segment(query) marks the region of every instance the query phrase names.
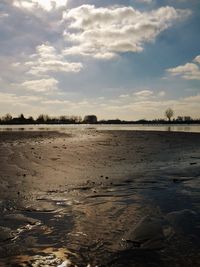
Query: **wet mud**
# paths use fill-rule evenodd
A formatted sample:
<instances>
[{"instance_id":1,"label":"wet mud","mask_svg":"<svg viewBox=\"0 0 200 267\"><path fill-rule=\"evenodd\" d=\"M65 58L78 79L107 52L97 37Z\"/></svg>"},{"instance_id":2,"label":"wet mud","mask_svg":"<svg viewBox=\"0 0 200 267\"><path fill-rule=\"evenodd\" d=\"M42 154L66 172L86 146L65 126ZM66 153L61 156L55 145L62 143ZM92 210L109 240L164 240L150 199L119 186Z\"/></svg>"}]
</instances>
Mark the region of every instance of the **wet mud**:
<instances>
[{"instance_id":1,"label":"wet mud","mask_svg":"<svg viewBox=\"0 0 200 267\"><path fill-rule=\"evenodd\" d=\"M200 254L199 250L200 242L200 156L200 134L124 132L117 131L109 132L99 132L91 129L80 133L72 132L65 136L58 133L35 133L31 138L27 132L1 136L0 147L1 166L0 221L0 266L35 266L39 267L46 266L64 267L68 266L89 267L97 266L118 267L124 266L143 267L157 266L162 267L184 267L189 266L198 267L200 263Z\"/></svg>"}]
</instances>

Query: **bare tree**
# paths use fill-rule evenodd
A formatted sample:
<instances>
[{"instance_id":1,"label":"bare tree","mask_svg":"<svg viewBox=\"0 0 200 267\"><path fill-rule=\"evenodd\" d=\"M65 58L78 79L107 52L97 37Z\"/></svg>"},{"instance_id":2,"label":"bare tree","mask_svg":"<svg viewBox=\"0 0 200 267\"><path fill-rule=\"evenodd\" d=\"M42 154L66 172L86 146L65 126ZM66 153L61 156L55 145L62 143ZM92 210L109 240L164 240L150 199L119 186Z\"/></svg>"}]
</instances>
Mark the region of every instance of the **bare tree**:
<instances>
[{"instance_id":1,"label":"bare tree","mask_svg":"<svg viewBox=\"0 0 200 267\"><path fill-rule=\"evenodd\" d=\"M165 115L170 123L171 119L174 115L174 111L170 108L169 108L165 111Z\"/></svg>"}]
</instances>

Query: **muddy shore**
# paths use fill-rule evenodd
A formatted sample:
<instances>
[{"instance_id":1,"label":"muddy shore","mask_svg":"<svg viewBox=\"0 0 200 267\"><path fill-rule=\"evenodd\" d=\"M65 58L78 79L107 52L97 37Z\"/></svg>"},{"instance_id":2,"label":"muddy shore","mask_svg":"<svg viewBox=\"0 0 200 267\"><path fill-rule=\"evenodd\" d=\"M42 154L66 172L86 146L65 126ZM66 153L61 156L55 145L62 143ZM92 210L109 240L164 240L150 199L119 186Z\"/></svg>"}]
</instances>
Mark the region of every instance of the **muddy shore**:
<instances>
[{"instance_id":1,"label":"muddy shore","mask_svg":"<svg viewBox=\"0 0 200 267\"><path fill-rule=\"evenodd\" d=\"M12 132L0 132L0 235L0 266L87 266L129 266L142 267L146 266L195 267L200 266L200 255L199 251L200 239L200 204L200 134L194 133L161 132L123 131L99 131L92 129L86 129L81 131L75 130L66 133L52 132ZM160 235L155 235L160 231Z\"/></svg>"}]
</instances>

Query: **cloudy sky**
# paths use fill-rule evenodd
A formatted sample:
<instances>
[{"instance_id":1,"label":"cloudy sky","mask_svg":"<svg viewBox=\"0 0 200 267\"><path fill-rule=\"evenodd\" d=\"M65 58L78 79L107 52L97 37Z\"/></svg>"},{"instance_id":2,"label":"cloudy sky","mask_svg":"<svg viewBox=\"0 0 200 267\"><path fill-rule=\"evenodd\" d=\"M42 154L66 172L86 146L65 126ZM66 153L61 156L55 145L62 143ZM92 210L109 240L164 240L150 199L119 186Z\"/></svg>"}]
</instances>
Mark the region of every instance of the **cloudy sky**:
<instances>
[{"instance_id":1,"label":"cloudy sky","mask_svg":"<svg viewBox=\"0 0 200 267\"><path fill-rule=\"evenodd\" d=\"M199 30L200 20L200 0L85 0L0 0L0 115L7 113L14 115L22 113L26 116L32 115L35 117L41 113L52 115L77 115L96 114L99 119L108 119L117 118L130 120L144 118L149 119L162 117L166 108L170 107L174 109L176 115L189 115L195 117L200 117L200 34Z\"/></svg>"}]
</instances>

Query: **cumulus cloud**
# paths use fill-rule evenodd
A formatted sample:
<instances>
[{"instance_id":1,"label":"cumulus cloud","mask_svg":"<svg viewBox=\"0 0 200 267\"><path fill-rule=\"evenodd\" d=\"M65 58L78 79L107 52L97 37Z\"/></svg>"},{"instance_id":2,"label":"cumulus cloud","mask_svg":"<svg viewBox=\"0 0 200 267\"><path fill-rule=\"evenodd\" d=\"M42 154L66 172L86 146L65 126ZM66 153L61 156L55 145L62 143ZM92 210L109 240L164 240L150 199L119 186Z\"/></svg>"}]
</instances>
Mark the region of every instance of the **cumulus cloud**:
<instances>
[{"instance_id":1,"label":"cumulus cloud","mask_svg":"<svg viewBox=\"0 0 200 267\"><path fill-rule=\"evenodd\" d=\"M164 117L164 111L170 106L175 110L176 116L184 116L189 115L195 118L198 116L196 111L199 107L200 96L199 94L187 97L181 97L177 99L161 99L160 94L152 91L154 97L144 99L135 97L133 93L124 98L119 96L109 100L104 98L98 99L85 98L81 100L80 99L76 101L63 98L56 98L51 95L25 95L19 96L13 93L0 93L0 100L1 106L5 105L10 107L9 111L11 112L13 107L17 107L17 113L24 112L23 107L26 106L26 113L33 115L41 113L49 113L53 115L60 115L61 113L68 114L69 110L71 114L86 114L89 112L95 113L99 118L114 119L118 118L130 120L135 120L143 118L149 119L162 118ZM5 107L5 113L7 112Z\"/></svg>"},{"instance_id":2,"label":"cumulus cloud","mask_svg":"<svg viewBox=\"0 0 200 267\"><path fill-rule=\"evenodd\" d=\"M79 72L82 68L82 64L77 62L70 62L65 59L65 57L52 46L47 44L43 44L36 47L36 52L28 57L28 61L23 61L21 58L21 62L14 62L10 65L12 65L12 71L14 74L18 73L20 77L18 81L13 83L13 87L16 87L21 89L28 90L33 92L42 93L58 92L58 86L59 82L56 74L63 72L68 73L75 73Z\"/></svg>"},{"instance_id":3,"label":"cumulus cloud","mask_svg":"<svg viewBox=\"0 0 200 267\"><path fill-rule=\"evenodd\" d=\"M146 99L137 99L133 96L128 98L122 99L119 97L108 100L109 99L101 100L85 98L85 99L81 101L69 101L62 99L58 99L42 101L45 105L53 104L57 110L61 111L63 106L63 111L68 112L70 107L70 112L77 114L84 114L90 112L96 114L100 118L113 118L113 119L120 118L129 120L145 118L148 119L163 118L165 110L169 107L172 107L175 111L176 115L185 116L189 115L195 118L197 118L199 114L196 112L199 108L200 95L199 94L187 97L181 97L177 99L162 99L159 95L159 93L153 93L154 97Z\"/></svg>"},{"instance_id":4,"label":"cumulus cloud","mask_svg":"<svg viewBox=\"0 0 200 267\"><path fill-rule=\"evenodd\" d=\"M112 118L120 117L132 120L133 119L139 119L143 118L147 119L164 118L164 112L168 107L172 107L175 111L177 116L185 116L189 115L195 118L197 118L198 115L196 111L199 107L200 96L199 94L187 97L181 97L177 99L162 99L160 93L155 94L152 90L153 97L149 98L140 98L130 97L125 100L127 101L119 101L120 95L119 98L113 99L109 103L105 102L101 105L101 104L97 105L102 108L99 112L106 114L112 110ZM164 91L159 91L162 92Z\"/></svg>"},{"instance_id":5,"label":"cumulus cloud","mask_svg":"<svg viewBox=\"0 0 200 267\"><path fill-rule=\"evenodd\" d=\"M200 64L200 55L199 55L195 57L193 61Z\"/></svg>"},{"instance_id":6,"label":"cumulus cloud","mask_svg":"<svg viewBox=\"0 0 200 267\"><path fill-rule=\"evenodd\" d=\"M167 69L167 71L170 75L174 76L178 76L186 80L200 80L200 57L198 54L198 56L194 58L192 63L186 63L185 65L181 65L174 68L171 68Z\"/></svg>"},{"instance_id":7,"label":"cumulus cloud","mask_svg":"<svg viewBox=\"0 0 200 267\"><path fill-rule=\"evenodd\" d=\"M1 115L8 113L10 113L14 116L16 116L21 113L25 114L27 117L28 115L35 116L38 114L45 113L47 112L47 106L46 106L41 102L46 98L50 96L48 95L43 96L32 94L32 92L27 92L28 94L21 95L17 94L20 92L14 93L12 93L0 92L0 99L1 109L0 111Z\"/></svg>"},{"instance_id":8,"label":"cumulus cloud","mask_svg":"<svg viewBox=\"0 0 200 267\"><path fill-rule=\"evenodd\" d=\"M17 98L15 94L7 93L0 92L0 103L11 103L16 102L16 98Z\"/></svg>"},{"instance_id":9,"label":"cumulus cloud","mask_svg":"<svg viewBox=\"0 0 200 267\"><path fill-rule=\"evenodd\" d=\"M46 92L53 91L57 90L58 81L56 79L52 78L50 78L46 79L32 80L26 81L21 84L23 88L30 91L39 92Z\"/></svg>"},{"instance_id":10,"label":"cumulus cloud","mask_svg":"<svg viewBox=\"0 0 200 267\"><path fill-rule=\"evenodd\" d=\"M102 71L102 64L98 64L99 70L95 69L96 63L80 59L80 55L101 59L112 59L124 52L142 52L148 42L153 42L159 34L178 20L186 17L191 13L187 10L179 10L172 7L164 7L149 11L142 11L126 6L109 6L100 8L90 5L82 5L78 7L66 10L67 1L51 0L2 0L0 5L1 43L0 56L1 64L1 90L0 94L1 112L28 112L33 115L43 112L59 114L65 109L66 113L70 112L78 114L96 113L100 117L108 118L111 114L110 110L118 110L113 116L129 119L134 119L143 117L154 117L161 112L163 102L166 106L178 105L176 101L164 101L164 92L156 93L147 88L132 94L129 90L113 89L116 84L113 80L113 71L117 70L115 75L119 75L118 68L112 69L110 77L107 73L104 82L102 78L105 71L109 71L108 67ZM198 111L196 97L179 101L178 106ZM73 76L81 71L86 62L90 64L89 71L82 72L77 78ZM130 80L137 76L130 77L128 74L121 77L121 81L126 83L125 79ZM198 56L190 63L199 66L200 56ZM129 3L143 2L147 4L148 0L134 0ZM111 97L119 91L119 97ZM81 1L75 2L73 6L79 5ZM103 96L99 98L100 88ZM106 89L106 83L111 87ZM63 10L66 11L62 18ZM124 64L122 59L119 64ZM141 86L146 86L141 81ZM108 1L108 5L114 1ZM137 112L140 108L141 113Z\"/></svg>"},{"instance_id":11,"label":"cumulus cloud","mask_svg":"<svg viewBox=\"0 0 200 267\"><path fill-rule=\"evenodd\" d=\"M14 93L12 93L0 92L0 99L1 107L5 106L5 107L9 105L9 108L13 106L26 106L37 103L41 100L41 97L37 96L29 95L18 95Z\"/></svg>"},{"instance_id":12,"label":"cumulus cloud","mask_svg":"<svg viewBox=\"0 0 200 267\"><path fill-rule=\"evenodd\" d=\"M163 101L163 97L166 95L165 91L155 91L148 89L144 89L146 90L142 90L134 92L130 92L127 94L121 94L117 97L109 99L109 100L103 97L98 98L97 100L100 101L99 104L99 105L109 108L108 106L110 105L111 106L115 109L117 108L116 106L117 104L119 111L121 108L123 109L127 108L130 105L135 104L133 105L138 105L142 104L146 102L150 103L153 102L158 102ZM145 106L142 107L145 109ZM108 104L109 102L109 105L107 105Z\"/></svg>"},{"instance_id":13,"label":"cumulus cloud","mask_svg":"<svg viewBox=\"0 0 200 267\"><path fill-rule=\"evenodd\" d=\"M135 93L134 92L134 96L141 98L147 98L152 96L153 95L153 91L149 90L141 90L143 91L139 91Z\"/></svg>"},{"instance_id":14,"label":"cumulus cloud","mask_svg":"<svg viewBox=\"0 0 200 267\"><path fill-rule=\"evenodd\" d=\"M97 8L92 5L84 5L71 9L65 12L62 20L67 21L69 30L64 31L65 40L72 45L66 48L64 52L67 55L76 55L91 56L95 58L110 59L116 56L120 53L127 52L139 52L143 51L145 43L154 41L155 39L161 32L170 27L175 20L183 18L190 14L190 10L179 10L169 6L159 8L159 9L148 12L142 12L131 7L117 7Z\"/></svg>"},{"instance_id":15,"label":"cumulus cloud","mask_svg":"<svg viewBox=\"0 0 200 267\"><path fill-rule=\"evenodd\" d=\"M26 74L38 75L42 75L46 74L50 72L79 72L82 68L83 67L81 63L67 61L61 53L58 53L54 47L46 44L43 44L36 47L36 54L31 55L30 57L30 61L25 62L25 67L26 65L29 69Z\"/></svg>"},{"instance_id":16,"label":"cumulus cloud","mask_svg":"<svg viewBox=\"0 0 200 267\"><path fill-rule=\"evenodd\" d=\"M13 5L19 8L25 9L32 10L39 8L44 10L47 11L51 11L52 9L56 9L62 7L66 7L67 3L68 0L14 0Z\"/></svg>"}]
</instances>

